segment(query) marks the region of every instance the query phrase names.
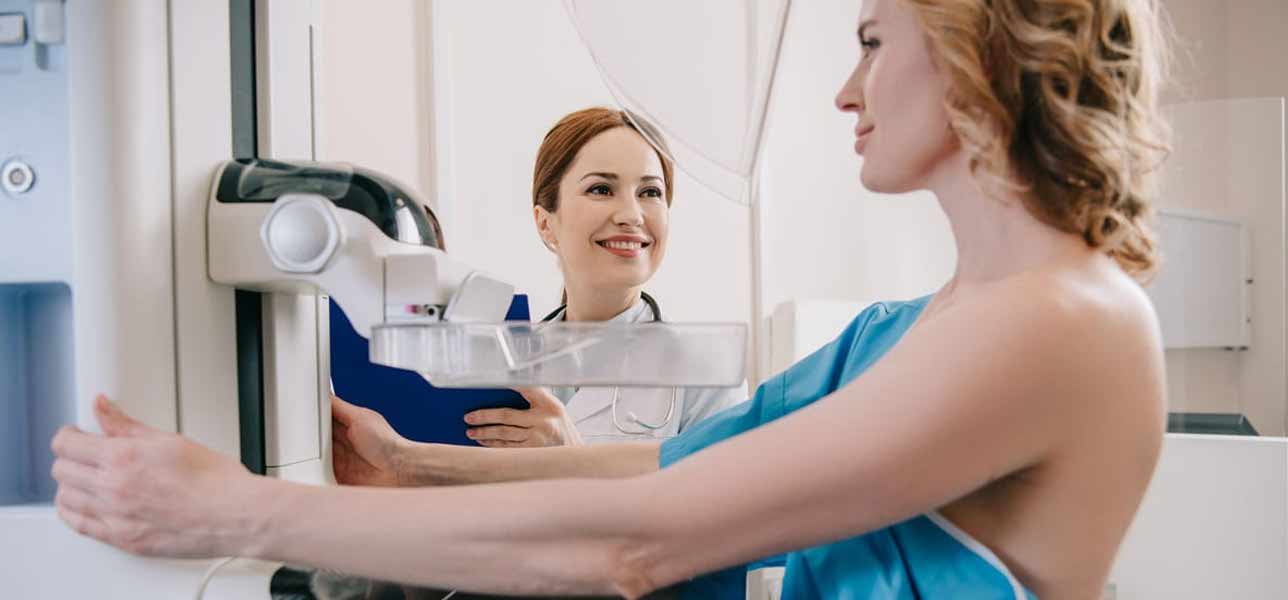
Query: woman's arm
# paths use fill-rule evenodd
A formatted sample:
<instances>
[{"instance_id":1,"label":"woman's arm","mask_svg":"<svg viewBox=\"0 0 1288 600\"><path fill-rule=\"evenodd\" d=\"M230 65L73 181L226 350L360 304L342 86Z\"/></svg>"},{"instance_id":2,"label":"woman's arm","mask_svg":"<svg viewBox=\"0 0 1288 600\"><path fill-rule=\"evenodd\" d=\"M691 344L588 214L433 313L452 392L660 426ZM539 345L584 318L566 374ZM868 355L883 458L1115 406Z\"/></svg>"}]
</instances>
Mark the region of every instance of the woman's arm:
<instances>
[{"instance_id":1,"label":"woman's arm","mask_svg":"<svg viewBox=\"0 0 1288 600\"><path fill-rule=\"evenodd\" d=\"M1088 346L1087 319L1060 307L1001 302L954 308L919 325L874 368L835 394L786 417L712 447L655 474L619 481L574 480L404 492L402 496L370 490L279 489L262 494L273 508L255 555L401 580L507 593L617 593L634 597L698 574L781 552L850 537L936 509L1006 475L1041 463L1071 436L1069 400L1094 394L1097 378L1085 377L1087 361L1076 358L1099 346ZM354 513L368 515L339 528L315 524L337 523ZM359 558L338 550L347 546L368 548Z\"/></svg>"},{"instance_id":2,"label":"woman's arm","mask_svg":"<svg viewBox=\"0 0 1288 600\"><path fill-rule=\"evenodd\" d=\"M620 594L633 597L702 573L785 551L850 537L936 509L1008 474L1039 464L1070 435L1068 400L1094 392L1076 356L1087 352L1086 317L1056 308L1004 302L954 308L919 325L876 366L831 397L681 461L664 471L625 480L574 480L388 493L351 488L338 493L271 482L261 495L271 508L251 554L391 579L516 594ZM349 555L348 546L368 548L361 556Z\"/></svg>"},{"instance_id":3,"label":"woman's arm","mask_svg":"<svg viewBox=\"0 0 1288 600\"><path fill-rule=\"evenodd\" d=\"M486 448L409 442L400 453L397 469L406 486L454 485L565 478L623 478L658 471L660 442L645 442L584 446L567 446L536 448Z\"/></svg>"},{"instance_id":4,"label":"woman's arm","mask_svg":"<svg viewBox=\"0 0 1288 600\"><path fill-rule=\"evenodd\" d=\"M1133 436L1142 452L1151 452L1161 439L1165 410L1162 399L1162 352L1152 308L1138 288L1134 301L1107 303L1084 292L1026 280L956 305L920 323L870 370L830 396L774 422L706 449L644 479L657 500L648 507L655 529L636 554L649 569L639 579L662 585L781 552L842 540L939 509L1010 475L1046 467L1061 468L1078 449L1096 445L1106 423L1125 418L1140 424Z\"/></svg>"},{"instance_id":5,"label":"woman's arm","mask_svg":"<svg viewBox=\"0 0 1288 600\"><path fill-rule=\"evenodd\" d=\"M134 432L135 424L104 422L107 438L71 431L56 439L60 515L77 530L139 553L173 556L240 554L317 566L395 581L507 593L619 593L632 598L694 575L788 550L850 537L940 507L1010 473L1042 463L1087 422L1070 419L1077 401L1092 402L1116 376L1102 377L1103 355L1151 349L1131 336L1104 330L1101 319L1055 302L1011 301L1011 291L949 310L919 325L875 367L839 392L789 416L700 452L664 471L630 479L553 481L410 490L316 488L228 473L233 465L216 464L177 436ZM66 462L96 462L106 456L106 475L89 477Z\"/></svg>"}]
</instances>

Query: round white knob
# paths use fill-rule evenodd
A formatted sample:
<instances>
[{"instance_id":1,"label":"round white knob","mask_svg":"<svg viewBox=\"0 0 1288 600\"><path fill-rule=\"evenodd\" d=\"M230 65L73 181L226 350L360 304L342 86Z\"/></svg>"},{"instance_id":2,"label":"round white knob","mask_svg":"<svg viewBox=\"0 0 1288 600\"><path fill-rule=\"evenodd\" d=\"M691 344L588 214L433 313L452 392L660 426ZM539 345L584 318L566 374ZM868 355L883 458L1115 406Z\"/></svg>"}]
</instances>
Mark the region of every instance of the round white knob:
<instances>
[{"instance_id":1,"label":"round white knob","mask_svg":"<svg viewBox=\"0 0 1288 600\"><path fill-rule=\"evenodd\" d=\"M33 171L29 165L22 161L14 160L4 165L0 172L0 181L5 189L11 193L18 194L24 193L30 190L34 183L35 176Z\"/></svg>"},{"instance_id":2,"label":"round white knob","mask_svg":"<svg viewBox=\"0 0 1288 600\"><path fill-rule=\"evenodd\" d=\"M277 268L287 272L315 273L321 270L334 252L338 243L338 228L328 200L310 195L287 195L279 199L264 223L262 236L272 260Z\"/></svg>"}]
</instances>

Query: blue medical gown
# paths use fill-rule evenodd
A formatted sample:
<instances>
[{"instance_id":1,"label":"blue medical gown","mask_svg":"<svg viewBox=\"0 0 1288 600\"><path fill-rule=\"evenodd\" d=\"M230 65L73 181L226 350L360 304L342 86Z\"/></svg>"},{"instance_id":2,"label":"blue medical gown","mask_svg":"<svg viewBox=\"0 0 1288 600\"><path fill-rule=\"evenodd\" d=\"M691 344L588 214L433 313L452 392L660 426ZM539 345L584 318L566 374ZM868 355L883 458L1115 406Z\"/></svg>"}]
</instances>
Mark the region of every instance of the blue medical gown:
<instances>
[{"instance_id":1,"label":"blue medical gown","mask_svg":"<svg viewBox=\"0 0 1288 600\"><path fill-rule=\"evenodd\" d=\"M744 600L746 571L764 566L786 566L782 600L916 599L925 598L982 599L1032 599L994 554L935 512L846 540L794 552L696 578L679 587L684 598ZM862 374L898 342L924 308L929 296L912 301L877 303L862 311L836 340L760 386L752 400L720 412L662 445L659 464L664 468L704 448L784 416L830 394Z\"/></svg>"}]
</instances>

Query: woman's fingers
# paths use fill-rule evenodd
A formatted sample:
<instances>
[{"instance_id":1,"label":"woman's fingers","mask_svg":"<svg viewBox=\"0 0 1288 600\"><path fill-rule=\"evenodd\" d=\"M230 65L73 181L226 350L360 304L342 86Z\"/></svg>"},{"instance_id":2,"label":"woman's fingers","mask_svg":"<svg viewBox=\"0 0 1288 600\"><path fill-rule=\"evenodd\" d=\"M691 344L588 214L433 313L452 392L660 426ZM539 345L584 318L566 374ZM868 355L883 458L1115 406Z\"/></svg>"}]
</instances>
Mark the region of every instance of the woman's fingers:
<instances>
[{"instance_id":1,"label":"woman's fingers","mask_svg":"<svg viewBox=\"0 0 1288 600\"><path fill-rule=\"evenodd\" d=\"M51 442L51 449L56 457L92 466L98 466L105 457L106 441L102 436L85 432L74 426L64 426L56 433Z\"/></svg>"},{"instance_id":2,"label":"woman's fingers","mask_svg":"<svg viewBox=\"0 0 1288 600\"><path fill-rule=\"evenodd\" d=\"M465 414L465 422L471 426L502 425L522 428L531 427L531 417L526 411L506 408L482 409Z\"/></svg>"},{"instance_id":3,"label":"woman's fingers","mask_svg":"<svg viewBox=\"0 0 1288 600\"><path fill-rule=\"evenodd\" d=\"M108 528L102 520L90 512L92 508L92 500L85 496L68 495L72 492L65 492L60 489L55 501L58 516L72 529L80 534L100 540L107 540L109 533Z\"/></svg>"},{"instance_id":4,"label":"woman's fingers","mask_svg":"<svg viewBox=\"0 0 1288 600\"><path fill-rule=\"evenodd\" d=\"M105 434L112 437L138 435L152 431L149 427L126 414L123 410L104 395L100 394L96 397L94 406L96 418Z\"/></svg>"},{"instance_id":5,"label":"woman's fingers","mask_svg":"<svg viewBox=\"0 0 1288 600\"><path fill-rule=\"evenodd\" d=\"M93 491L100 481L100 472L96 467L79 462L60 458L55 461L51 469L51 475L59 484L60 490L68 487L86 491Z\"/></svg>"},{"instance_id":6,"label":"woman's fingers","mask_svg":"<svg viewBox=\"0 0 1288 600\"><path fill-rule=\"evenodd\" d=\"M95 498L91 492L73 487L59 486L53 502L61 509L65 509L71 512L84 515L97 515Z\"/></svg>"},{"instance_id":7,"label":"woman's fingers","mask_svg":"<svg viewBox=\"0 0 1288 600\"><path fill-rule=\"evenodd\" d=\"M467 430L467 436L476 441L494 440L510 442L525 442L528 438L528 431L524 428L515 427L504 425L491 425L493 426L473 427Z\"/></svg>"}]
</instances>

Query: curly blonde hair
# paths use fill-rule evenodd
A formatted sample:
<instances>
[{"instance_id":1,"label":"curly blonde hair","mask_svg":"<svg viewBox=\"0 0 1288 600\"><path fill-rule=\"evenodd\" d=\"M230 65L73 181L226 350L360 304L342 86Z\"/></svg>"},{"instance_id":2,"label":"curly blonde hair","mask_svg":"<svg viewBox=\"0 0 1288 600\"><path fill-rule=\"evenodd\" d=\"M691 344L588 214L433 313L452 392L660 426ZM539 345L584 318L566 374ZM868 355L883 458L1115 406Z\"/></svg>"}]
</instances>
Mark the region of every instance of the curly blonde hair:
<instances>
[{"instance_id":1,"label":"curly blonde hair","mask_svg":"<svg viewBox=\"0 0 1288 600\"><path fill-rule=\"evenodd\" d=\"M939 67L949 79L947 106L950 122L971 158L971 171L1023 192L1028 210L1041 220L1063 231L1080 234L1090 247L1102 249L1128 273L1142 280L1148 277L1158 259L1150 224L1156 187L1152 175L1168 152L1169 130L1158 111L1158 94L1169 59L1157 0L908 0L908 5L918 14Z\"/></svg>"}]
</instances>

